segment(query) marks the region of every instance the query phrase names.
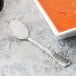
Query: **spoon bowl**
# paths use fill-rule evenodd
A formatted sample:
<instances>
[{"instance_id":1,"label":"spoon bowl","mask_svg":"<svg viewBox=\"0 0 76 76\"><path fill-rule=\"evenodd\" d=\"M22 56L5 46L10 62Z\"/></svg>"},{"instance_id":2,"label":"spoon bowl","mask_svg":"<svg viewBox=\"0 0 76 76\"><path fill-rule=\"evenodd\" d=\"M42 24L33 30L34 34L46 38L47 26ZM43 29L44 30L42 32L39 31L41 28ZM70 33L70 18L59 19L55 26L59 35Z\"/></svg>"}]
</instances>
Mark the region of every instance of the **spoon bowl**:
<instances>
[{"instance_id":1,"label":"spoon bowl","mask_svg":"<svg viewBox=\"0 0 76 76\"><path fill-rule=\"evenodd\" d=\"M14 36L15 37L18 39L28 39L29 35L29 32L27 28L24 24L17 20L14 20L9 23L9 27L11 31L11 32Z\"/></svg>"}]
</instances>

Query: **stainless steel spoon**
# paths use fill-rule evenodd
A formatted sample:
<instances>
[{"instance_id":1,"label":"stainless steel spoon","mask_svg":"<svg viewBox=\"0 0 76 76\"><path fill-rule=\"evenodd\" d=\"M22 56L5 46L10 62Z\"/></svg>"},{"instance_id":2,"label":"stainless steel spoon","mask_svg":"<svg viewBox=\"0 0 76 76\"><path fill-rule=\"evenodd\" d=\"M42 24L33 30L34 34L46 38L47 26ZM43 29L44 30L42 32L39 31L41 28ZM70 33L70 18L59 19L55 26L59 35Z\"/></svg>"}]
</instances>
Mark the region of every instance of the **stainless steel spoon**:
<instances>
[{"instance_id":1,"label":"stainless steel spoon","mask_svg":"<svg viewBox=\"0 0 76 76\"><path fill-rule=\"evenodd\" d=\"M54 59L60 64L63 66L68 66L72 63L70 61L59 55L55 52L50 50L47 48L43 46L34 40L30 37L30 31L29 33L28 29L24 24L17 20L14 20L9 23L9 27L12 33L17 39L21 39L22 40L23 39L31 41L33 43L42 49L50 56Z\"/></svg>"}]
</instances>

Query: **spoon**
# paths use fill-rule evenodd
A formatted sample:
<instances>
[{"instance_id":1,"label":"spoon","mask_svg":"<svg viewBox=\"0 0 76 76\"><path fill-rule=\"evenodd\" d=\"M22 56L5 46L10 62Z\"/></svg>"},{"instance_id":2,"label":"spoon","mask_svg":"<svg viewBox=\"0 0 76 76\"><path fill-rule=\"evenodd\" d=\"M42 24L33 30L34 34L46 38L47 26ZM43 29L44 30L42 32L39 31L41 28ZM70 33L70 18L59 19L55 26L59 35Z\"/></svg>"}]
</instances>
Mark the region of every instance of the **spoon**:
<instances>
[{"instance_id":1,"label":"spoon","mask_svg":"<svg viewBox=\"0 0 76 76\"><path fill-rule=\"evenodd\" d=\"M65 67L70 65L72 63L70 61L59 55L55 52L53 51L51 51L47 48L43 46L34 40L30 37L30 31L29 33L28 29L24 24L17 20L14 20L9 23L9 28L11 31L11 32L14 36L15 37L18 39L22 40L22 39L31 41L33 43L42 49L50 56L54 59L57 61L55 62L57 62L63 66L65 66Z\"/></svg>"}]
</instances>

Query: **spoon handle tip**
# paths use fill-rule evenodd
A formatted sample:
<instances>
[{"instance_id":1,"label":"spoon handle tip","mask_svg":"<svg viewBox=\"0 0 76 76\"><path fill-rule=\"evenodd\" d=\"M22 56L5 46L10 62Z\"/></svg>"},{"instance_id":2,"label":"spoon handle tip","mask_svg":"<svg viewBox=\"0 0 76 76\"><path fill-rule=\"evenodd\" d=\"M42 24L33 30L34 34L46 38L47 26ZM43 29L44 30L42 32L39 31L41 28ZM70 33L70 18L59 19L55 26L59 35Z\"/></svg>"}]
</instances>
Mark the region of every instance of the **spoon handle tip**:
<instances>
[{"instance_id":1,"label":"spoon handle tip","mask_svg":"<svg viewBox=\"0 0 76 76\"><path fill-rule=\"evenodd\" d=\"M60 64L65 67L68 67L71 63L71 61L61 56L54 52L53 54L53 58Z\"/></svg>"}]
</instances>

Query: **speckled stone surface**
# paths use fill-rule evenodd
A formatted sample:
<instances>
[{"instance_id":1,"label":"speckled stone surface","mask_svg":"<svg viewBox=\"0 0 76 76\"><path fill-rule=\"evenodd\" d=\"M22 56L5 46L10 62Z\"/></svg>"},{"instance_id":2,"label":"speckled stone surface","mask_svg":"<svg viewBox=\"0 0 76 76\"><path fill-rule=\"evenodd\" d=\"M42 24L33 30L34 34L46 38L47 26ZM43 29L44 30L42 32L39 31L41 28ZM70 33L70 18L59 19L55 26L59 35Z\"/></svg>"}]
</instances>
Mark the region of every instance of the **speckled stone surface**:
<instances>
[{"instance_id":1,"label":"speckled stone surface","mask_svg":"<svg viewBox=\"0 0 76 76\"><path fill-rule=\"evenodd\" d=\"M52 32L47 23L40 12L34 0L5 0L4 8L0 14L0 76L76 76L76 37L68 38L70 39L59 40L54 36ZM28 41L24 41L24 40L21 41L15 38L11 33L8 26L10 22L11 21L15 19L20 20L22 22L29 28L30 33L31 37L37 41L51 50L53 50L63 56L72 61L72 64L68 67L67 68L63 67L57 63L41 49L35 45Z\"/></svg>"}]
</instances>

